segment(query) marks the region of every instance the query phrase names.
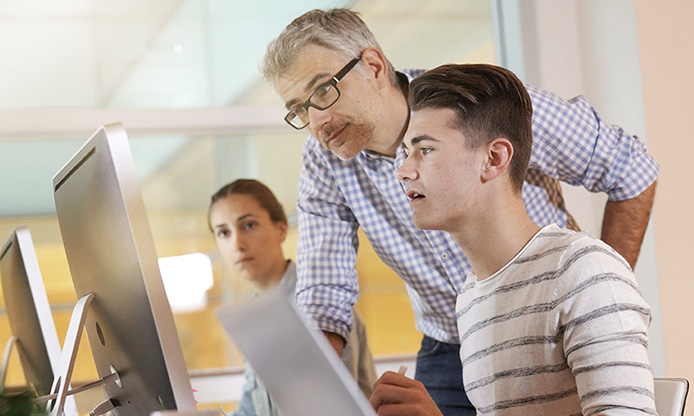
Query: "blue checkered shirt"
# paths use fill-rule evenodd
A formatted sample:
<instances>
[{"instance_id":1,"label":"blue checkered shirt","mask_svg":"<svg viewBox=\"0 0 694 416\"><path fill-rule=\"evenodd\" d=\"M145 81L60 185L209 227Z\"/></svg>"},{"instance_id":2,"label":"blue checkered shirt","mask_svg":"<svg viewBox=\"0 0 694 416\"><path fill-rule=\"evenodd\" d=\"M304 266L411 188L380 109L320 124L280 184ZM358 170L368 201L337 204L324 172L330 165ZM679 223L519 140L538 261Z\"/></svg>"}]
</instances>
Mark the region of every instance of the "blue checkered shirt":
<instances>
[{"instance_id":1,"label":"blue checkered shirt","mask_svg":"<svg viewBox=\"0 0 694 416\"><path fill-rule=\"evenodd\" d=\"M407 156L399 147L395 159L364 151L349 161L343 161L321 146L315 138L309 137L303 149L298 208L299 226L297 303L313 316L323 330L336 333L346 339L352 323L351 307L357 301L359 290L355 261L359 243L356 231L361 227L379 257L404 280L415 313L417 330L439 341L459 344L455 314L456 296L471 269L466 256L448 233L442 231L418 230L412 222L412 212L402 184L394 175ZM555 223L562 227L578 229L564 204L559 181L583 187L593 192L605 192L610 200L623 200L637 196L656 180L660 167L647 152L645 144L638 137L626 134L621 128L605 124L582 96L567 101L531 86L526 86L533 103L533 146L529 169L523 188L523 197L528 214L535 224L543 226ZM424 71L405 71L408 80Z\"/></svg>"}]
</instances>

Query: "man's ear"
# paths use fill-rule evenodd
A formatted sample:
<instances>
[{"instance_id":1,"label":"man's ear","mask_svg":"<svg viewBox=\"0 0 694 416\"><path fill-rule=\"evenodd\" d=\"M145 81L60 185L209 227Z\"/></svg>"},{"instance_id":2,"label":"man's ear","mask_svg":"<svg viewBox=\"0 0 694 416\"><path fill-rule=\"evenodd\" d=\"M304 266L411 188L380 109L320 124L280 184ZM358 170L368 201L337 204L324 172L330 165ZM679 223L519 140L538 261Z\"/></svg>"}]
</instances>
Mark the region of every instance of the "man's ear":
<instances>
[{"instance_id":1,"label":"man's ear","mask_svg":"<svg viewBox=\"0 0 694 416\"><path fill-rule=\"evenodd\" d=\"M383 53L379 50L370 46L362 52L361 61L367 65L369 73L377 82L380 87L390 84L387 61Z\"/></svg>"},{"instance_id":2,"label":"man's ear","mask_svg":"<svg viewBox=\"0 0 694 416\"><path fill-rule=\"evenodd\" d=\"M507 138L497 138L486 144L486 157L485 164L482 171L482 178L484 182L489 181L499 176L509 169L514 152L512 143Z\"/></svg>"}]
</instances>

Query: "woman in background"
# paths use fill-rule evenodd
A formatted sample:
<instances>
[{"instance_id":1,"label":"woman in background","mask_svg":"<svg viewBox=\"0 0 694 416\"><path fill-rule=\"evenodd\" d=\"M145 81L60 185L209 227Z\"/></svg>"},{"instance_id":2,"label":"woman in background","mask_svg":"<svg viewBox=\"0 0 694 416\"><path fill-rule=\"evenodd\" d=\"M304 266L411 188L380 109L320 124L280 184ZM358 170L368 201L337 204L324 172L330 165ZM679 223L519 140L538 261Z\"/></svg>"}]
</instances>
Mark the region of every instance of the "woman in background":
<instances>
[{"instance_id":1,"label":"woman in background","mask_svg":"<svg viewBox=\"0 0 694 416\"><path fill-rule=\"evenodd\" d=\"M268 187L258 181L250 179L239 179L223 187L212 196L209 211L209 226L214 235L218 250L225 263L247 280L261 293L278 289L293 299L296 283L296 264L285 258L281 245L287 236L288 226L286 215L281 205ZM376 377L372 356L367 344L365 328L360 316L354 311L354 326L341 359L353 375L367 398L370 397ZM274 405L266 389L253 370L247 364L243 394L234 416L270 416L279 415L278 409Z\"/></svg>"}]
</instances>

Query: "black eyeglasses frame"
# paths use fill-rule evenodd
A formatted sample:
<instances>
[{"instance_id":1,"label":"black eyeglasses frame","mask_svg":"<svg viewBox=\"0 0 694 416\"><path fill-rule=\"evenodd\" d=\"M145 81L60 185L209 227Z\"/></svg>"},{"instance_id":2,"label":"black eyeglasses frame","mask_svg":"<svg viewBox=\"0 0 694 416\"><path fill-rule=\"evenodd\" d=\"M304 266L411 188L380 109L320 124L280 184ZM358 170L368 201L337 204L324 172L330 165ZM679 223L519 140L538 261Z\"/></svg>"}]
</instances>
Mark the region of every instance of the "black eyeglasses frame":
<instances>
[{"instance_id":1,"label":"black eyeglasses frame","mask_svg":"<svg viewBox=\"0 0 694 416\"><path fill-rule=\"evenodd\" d=\"M303 111L308 112L308 108L311 107L315 108L321 111L328 109L337 102L341 95L341 93L337 87L337 85L346 75L360 60L362 56L358 56L350 61L328 81L318 86L305 102L291 109L284 118L284 119L289 125L298 130L305 128L310 122L308 121L303 124L296 124L292 122L295 120L302 120L298 113ZM333 102L326 106L322 107L311 102L311 99L317 92L326 87L327 85L336 90L337 96Z\"/></svg>"}]
</instances>

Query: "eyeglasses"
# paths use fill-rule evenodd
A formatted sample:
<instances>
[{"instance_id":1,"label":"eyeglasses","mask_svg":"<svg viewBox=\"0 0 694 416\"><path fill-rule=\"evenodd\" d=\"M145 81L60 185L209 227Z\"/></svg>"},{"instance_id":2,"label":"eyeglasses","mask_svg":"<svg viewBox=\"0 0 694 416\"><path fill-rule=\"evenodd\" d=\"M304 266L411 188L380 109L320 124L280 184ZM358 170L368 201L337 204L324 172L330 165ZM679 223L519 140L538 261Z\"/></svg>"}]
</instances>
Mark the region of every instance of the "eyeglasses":
<instances>
[{"instance_id":1,"label":"eyeglasses","mask_svg":"<svg viewBox=\"0 0 694 416\"><path fill-rule=\"evenodd\" d=\"M288 112L284 119L287 123L296 129L302 129L309 124L308 110L310 106L320 110L325 110L334 105L341 95L337 85L346 74L357 64L361 57L358 57L353 59L348 63L336 74L327 82L318 86L304 103L295 107Z\"/></svg>"}]
</instances>

